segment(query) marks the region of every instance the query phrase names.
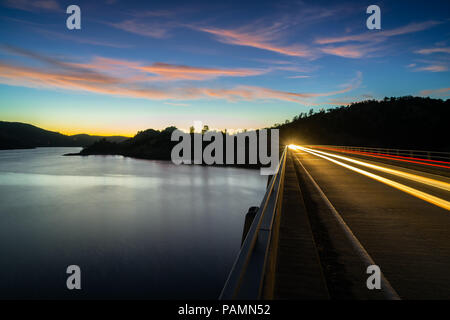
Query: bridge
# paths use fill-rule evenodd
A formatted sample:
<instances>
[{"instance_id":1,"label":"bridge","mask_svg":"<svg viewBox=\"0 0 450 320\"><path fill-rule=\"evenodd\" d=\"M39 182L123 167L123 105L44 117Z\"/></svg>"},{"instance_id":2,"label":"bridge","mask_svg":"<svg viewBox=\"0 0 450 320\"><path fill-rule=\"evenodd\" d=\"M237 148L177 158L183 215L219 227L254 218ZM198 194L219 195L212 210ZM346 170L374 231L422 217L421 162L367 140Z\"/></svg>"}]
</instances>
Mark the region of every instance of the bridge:
<instances>
[{"instance_id":1,"label":"bridge","mask_svg":"<svg viewBox=\"0 0 450 320\"><path fill-rule=\"evenodd\" d=\"M220 299L416 299L450 299L450 153L415 150L406 150L337 146L305 146L289 145L284 148L277 172L270 180L263 200L248 228L239 253L220 295ZM371 275L366 268L374 264L380 268L380 288L369 289L366 282Z\"/></svg>"}]
</instances>

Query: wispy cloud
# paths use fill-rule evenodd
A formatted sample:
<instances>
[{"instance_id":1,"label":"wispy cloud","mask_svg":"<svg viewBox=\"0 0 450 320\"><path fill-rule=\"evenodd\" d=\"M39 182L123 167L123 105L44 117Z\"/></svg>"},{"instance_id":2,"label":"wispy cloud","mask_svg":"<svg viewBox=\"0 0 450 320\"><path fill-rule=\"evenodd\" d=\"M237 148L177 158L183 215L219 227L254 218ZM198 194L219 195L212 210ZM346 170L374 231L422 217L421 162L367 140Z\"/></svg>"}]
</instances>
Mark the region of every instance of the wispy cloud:
<instances>
[{"instance_id":1,"label":"wispy cloud","mask_svg":"<svg viewBox=\"0 0 450 320\"><path fill-rule=\"evenodd\" d=\"M309 78L312 76L306 75L297 75L295 76L289 76L286 78L295 79Z\"/></svg>"},{"instance_id":2,"label":"wispy cloud","mask_svg":"<svg viewBox=\"0 0 450 320\"><path fill-rule=\"evenodd\" d=\"M231 88L216 88L189 86L151 86L151 82L146 82L144 78L135 76L136 69L141 72L142 63L138 62L109 59L98 57L89 63L75 63L63 61L50 57L43 56L37 53L15 48L8 48L9 52L18 54L45 63L43 67L33 67L9 63L0 62L0 83L11 85L28 87L71 90L116 96L157 100L223 99L230 101L244 100L248 101L263 100L279 100L305 104L309 104L311 98L337 95L354 89L361 84L362 74L358 73L356 78L340 90L316 93L306 92L291 92L255 86L243 85L238 85ZM217 74L222 75L230 70L206 68L192 68L185 66L162 64L157 64L153 66L152 72L160 72L159 76L165 76L166 70L174 70L178 73L184 70L190 75ZM159 65L162 70L156 70Z\"/></svg>"},{"instance_id":3,"label":"wispy cloud","mask_svg":"<svg viewBox=\"0 0 450 320\"><path fill-rule=\"evenodd\" d=\"M215 68L195 67L183 65L176 65L158 62L148 66L139 67L139 70L158 75L167 80L203 80L226 76L230 77L242 77L259 75L268 72L268 70L250 69L235 69Z\"/></svg>"},{"instance_id":4,"label":"wispy cloud","mask_svg":"<svg viewBox=\"0 0 450 320\"><path fill-rule=\"evenodd\" d=\"M313 53L307 46L298 44L290 45L281 45L277 43L279 36L280 26L276 23L274 26L266 28L257 28L257 31L253 28L246 27L237 29L225 29L206 27L195 27L195 29L214 35L218 41L228 44L251 47L274 52L284 55L298 57L312 57Z\"/></svg>"},{"instance_id":5,"label":"wispy cloud","mask_svg":"<svg viewBox=\"0 0 450 320\"><path fill-rule=\"evenodd\" d=\"M430 65L421 67L415 69L415 71L422 71L439 72L444 72L448 70L448 67L444 65Z\"/></svg>"},{"instance_id":6,"label":"wispy cloud","mask_svg":"<svg viewBox=\"0 0 450 320\"><path fill-rule=\"evenodd\" d=\"M147 64L142 62L114 59L102 57L96 57L89 63L77 64L77 66L102 72L107 72L122 77L129 74L135 81L145 81L149 82L153 81L174 81L187 80L191 81L208 80L223 77L244 77L261 75L270 71L270 69L228 68L221 68L201 67L182 65L171 64L160 62L156 62L151 64Z\"/></svg>"},{"instance_id":7,"label":"wispy cloud","mask_svg":"<svg viewBox=\"0 0 450 320\"><path fill-rule=\"evenodd\" d=\"M169 28L157 23L152 23L142 22L132 19L128 19L130 20L125 20L121 22L113 23L107 23L111 26L124 31L148 37L160 39L168 37L169 33Z\"/></svg>"},{"instance_id":8,"label":"wispy cloud","mask_svg":"<svg viewBox=\"0 0 450 320\"><path fill-rule=\"evenodd\" d=\"M416 53L426 55L436 53L450 53L450 47L435 47L437 48L433 48L421 49L414 52Z\"/></svg>"},{"instance_id":9,"label":"wispy cloud","mask_svg":"<svg viewBox=\"0 0 450 320\"><path fill-rule=\"evenodd\" d=\"M355 10L345 5L337 5L319 6L298 1L287 4L277 3L276 8L281 9L283 13L275 12L269 17L258 19L239 27L225 28L209 26L187 25L196 30L204 32L212 35L220 42L233 45L245 46L273 52L290 57L311 58L317 58L321 52L309 44L294 42L293 44L286 41L292 33L299 30L299 28L304 29L318 23L329 22L337 18L341 18L346 16Z\"/></svg>"},{"instance_id":10,"label":"wispy cloud","mask_svg":"<svg viewBox=\"0 0 450 320\"><path fill-rule=\"evenodd\" d=\"M443 88L439 89L434 89L424 90L420 92L421 95L426 96L432 95L441 96L450 96L450 88Z\"/></svg>"},{"instance_id":11,"label":"wispy cloud","mask_svg":"<svg viewBox=\"0 0 450 320\"><path fill-rule=\"evenodd\" d=\"M6 0L2 2L5 6L26 11L38 11L42 10L51 11L60 11L62 10L59 4L56 0Z\"/></svg>"},{"instance_id":12,"label":"wispy cloud","mask_svg":"<svg viewBox=\"0 0 450 320\"><path fill-rule=\"evenodd\" d=\"M219 41L227 44L251 47L269 51L288 56L306 58L316 58L322 54L333 55L348 58L361 58L366 56L370 53L381 50L380 43L391 37L412 33L425 30L441 23L437 21L427 21L419 23L412 23L395 29L336 37L319 38L314 41L315 45L297 44L281 45L284 34L289 27L289 23L275 23L269 26L261 26L255 27L254 25L231 29L191 26L193 29L213 35ZM327 17L327 12L322 13ZM353 43L358 41L360 44Z\"/></svg>"},{"instance_id":13,"label":"wispy cloud","mask_svg":"<svg viewBox=\"0 0 450 320\"><path fill-rule=\"evenodd\" d=\"M221 99L231 101L235 101L244 100L248 101L265 100L276 100L287 101L304 104L309 104L308 98L327 96L338 94L350 91L353 87L348 87L343 90L320 93L303 93L289 92L267 88L252 86L236 86L232 88L184 87L170 87L160 88L141 86L135 83L129 83L120 79L108 78L96 78L91 75L65 72L63 73L49 72L36 68L13 66L0 63L0 83L11 85L38 88L48 88L81 91L105 95L147 99L152 100L181 100L204 99Z\"/></svg>"},{"instance_id":14,"label":"wispy cloud","mask_svg":"<svg viewBox=\"0 0 450 320\"><path fill-rule=\"evenodd\" d=\"M321 48L321 51L328 54L347 58L360 58L365 55L366 51L367 53L367 48L362 46L348 45L346 46L337 46L327 47Z\"/></svg>"},{"instance_id":15,"label":"wispy cloud","mask_svg":"<svg viewBox=\"0 0 450 320\"><path fill-rule=\"evenodd\" d=\"M406 66L408 68L415 72L425 71L426 72L444 72L449 70L449 60L447 59L416 59L414 63L411 63Z\"/></svg>"},{"instance_id":16,"label":"wispy cloud","mask_svg":"<svg viewBox=\"0 0 450 320\"><path fill-rule=\"evenodd\" d=\"M425 30L430 28L439 24L441 22L435 21L427 21L420 23L413 23L397 28L393 29L374 32L367 32L362 34L341 36L342 37L329 37L319 38L315 40L316 43L321 44L328 44L348 42L354 41L357 42L367 42L377 40L381 41L385 39L390 37L412 33Z\"/></svg>"},{"instance_id":17,"label":"wispy cloud","mask_svg":"<svg viewBox=\"0 0 450 320\"><path fill-rule=\"evenodd\" d=\"M427 21L420 23L412 23L395 29L379 31L374 31L361 34L340 36L338 37L331 37L317 38L315 42L319 47L320 51L327 54L348 58L359 58L366 57L368 54L381 51L384 48L379 44L391 37L422 31L430 28L440 23L436 21Z\"/></svg>"}]
</instances>

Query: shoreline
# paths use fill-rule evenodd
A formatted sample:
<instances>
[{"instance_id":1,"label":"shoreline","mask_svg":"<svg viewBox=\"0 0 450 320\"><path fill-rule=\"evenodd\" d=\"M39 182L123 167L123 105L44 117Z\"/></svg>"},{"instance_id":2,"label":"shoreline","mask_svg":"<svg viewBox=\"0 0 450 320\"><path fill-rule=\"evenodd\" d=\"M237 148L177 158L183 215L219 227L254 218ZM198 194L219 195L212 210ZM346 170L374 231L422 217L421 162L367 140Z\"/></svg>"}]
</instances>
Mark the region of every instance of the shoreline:
<instances>
[{"instance_id":1,"label":"shoreline","mask_svg":"<svg viewBox=\"0 0 450 320\"><path fill-rule=\"evenodd\" d=\"M92 154L72 153L69 153L61 155L64 156L79 156L83 157L94 156L121 156L133 159L144 160L167 161L173 163L171 159L151 158L139 157L121 154L111 154L113 153L105 154ZM215 164L209 165L204 163L200 164L196 164L193 163L189 164L181 164L184 165L195 165L206 166L221 167L225 168L228 167L232 168L251 169L260 169L262 166L258 164Z\"/></svg>"}]
</instances>

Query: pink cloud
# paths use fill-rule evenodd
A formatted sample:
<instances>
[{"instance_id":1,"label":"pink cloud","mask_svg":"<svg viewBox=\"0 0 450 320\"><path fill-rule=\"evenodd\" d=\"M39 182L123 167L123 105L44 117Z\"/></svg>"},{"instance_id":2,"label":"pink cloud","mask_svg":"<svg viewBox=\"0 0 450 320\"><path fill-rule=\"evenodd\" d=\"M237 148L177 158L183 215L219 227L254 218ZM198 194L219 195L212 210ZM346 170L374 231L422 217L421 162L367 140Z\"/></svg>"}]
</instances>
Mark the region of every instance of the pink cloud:
<instances>
[{"instance_id":1,"label":"pink cloud","mask_svg":"<svg viewBox=\"0 0 450 320\"><path fill-rule=\"evenodd\" d=\"M165 81L188 80L203 80L212 79L220 77L243 77L259 75L270 71L269 69L227 68L193 67L195 66L179 65L157 62L150 65L140 62L114 59L102 57L95 57L91 62L87 63L69 64L78 67L105 72L123 77L127 76L132 77L137 81Z\"/></svg>"},{"instance_id":2,"label":"pink cloud","mask_svg":"<svg viewBox=\"0 0 450 320\"><path fill-rule=\"evenodd\" d=\"M274 43L277 31L273 30L272 28L262 29L257 32L251 32L244 28L233 30L229 29L207 28L198 28L196 29L216 36L219 41L224 43L236 45L252 47L264 50L270 51L289 56L302 57L313 57L313 52L305 46L299 45L282 46Z\"/></svg>"},{"instance_id":3,"label":"pink cloud","mask_svg":"<svg viewBox=\"0 0 450 320\"><path fill-rule=\"evenodd\" d=\"M439 72L444 72L448 70L448 67L443 65L428 65L430 66L421 67L414 70L417 71L422 71Z\"/></svg>"},{"instance_id":4,"label":"pink cloud","mask_svg":"<svg viewBox=\"0 0 450 320\"><path fill-rule=\"evenodd\" d=\"M412 23L405 26L393 29L374 32L368 32L361 34L344 36L340 37L329 37L316 39L315 43L322 44L329 44L347 42L353 41L360 42L368 42L376 40L382 40L389 37L412 33L425 30L430 28L440 23L436 21L428 21L420 23Z\"/></svg>"},{"instance_id":5,"label":"pink cloud","mask_svg":"<svg viewBox=\"0 0 450 320\"><path fill-rule=\"evenodd\" d=\"M339 47L329 47L321 48L321 51L328 54L348 58L358 58L362 57L365 53L365 49L364 51L361 47L355 46L341 46Z\"/></svg>"},{"instance_id":6,"label":"pink cloud","mask_svg":"<svg viewBox=\"0 0 450 320\"><path fill-rule=\"evenodd\" d=\"M238 77L253 76L267 72L267 70L247 69L234 69L214 68L196 67L181 65L176 65L158 62L148 66L139 67L139 70L158 75L167 80L203 80L226 76Z\"/></svg>"},{"instance_id":7,"label":"pink cloud","mask_svg":"<svg viewBox=\"0 0 450 320\"><path fill-rule=\"evenodd\" d=\"M153 100L181 100L202 99L206 98L215 99L222 99L230 101L245 100L249 101L260 100L277 100L308 104L308 98L333 95L351 91L355 86L350 86L338 91L319 93L303 93L289 92L267 88L252 86L238 86L229 89L217 88L195 87L168 87L161 89L145 87L127 80L104 76L100 77L88 72L84 73L80 72L51 72L29 67L21 67L4 64L0 64L0 83L11 85L39 88L62 89L134 98L141 98Z\"/></svg>"},{"instance_id":8,"label":"pink cloud","mask_svg":"<svg viewBox=\"0 0 450 320\"><path fill-rule=\"evenodd\" d=\"M231 101L279 100L305 104L313 104L310 100L319 97L336 95L352 90L360 85L362 76L359 72L356 78L342 89L334 91L316 93L300 92L291 92L255 86L240 85L230 88L216 88L189 86L164 86L152 87L148 85L153 83L147 73L153 73L162 78L168 78L198 80L206 77L229 76L245 76L259 74L260 70L244 69L231 69L196 67L184 66L159 63L147 66L139 62L98 57L87 63L62 62L53 58L20 49L11 49L12 52L46 64L39 68L0 62L0 83L17 86L40 88L69 90L116 96L154 100L176 100L209 99L221 99Z\"/></svg>"},{"instance_id":9,"label":"pink cloud","mask_svg":"<svg viewBox=\"0 0 450 320\"><path fill-rule=\"evenodd\" d=\"M443 88L439 89L434 89L424 90L419 93L424 96L435 95L449 96L450 94L450 88Z\"/></svg>"}]
</instances>

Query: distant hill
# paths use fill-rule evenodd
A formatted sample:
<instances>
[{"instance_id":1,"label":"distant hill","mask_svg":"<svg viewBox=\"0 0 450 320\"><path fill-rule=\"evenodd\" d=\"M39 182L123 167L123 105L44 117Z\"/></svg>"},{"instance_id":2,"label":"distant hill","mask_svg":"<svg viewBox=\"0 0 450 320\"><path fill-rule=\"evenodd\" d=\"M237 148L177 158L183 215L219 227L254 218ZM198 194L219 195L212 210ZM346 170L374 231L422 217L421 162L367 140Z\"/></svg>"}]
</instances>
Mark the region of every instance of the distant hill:
<instances>
[{"instance_id":1,"label":"distant hill","mask_svg":"<svg viewBox=\"0 0 450 320\"><path fill-rule=\"evenodd\" d=\"M123 141L111 141L106 139L102 139L83 149L78 155L122 155L137 158L161 160L170 160L171 151L172 147L178 143L171 141L171 134L177 128L173 127L169 127L161 131L150 129L138 132L134 137Z\"/></svg>"},{"instance_id":2,"label":"distant hill","mask_svg":"<svg viewBox=\"0 0 450 320\"><path fill-rule=\"evenodd\" d=\"M450 99L445 100L407 96L398 98L386 98L380 101L370 100L336 108L317 112L302 113L287 123L273 126L280 129L280 143L287 144L291 143L317 145L337 145L426 150L445 151L450 151Z\"/></svg>"},{"instance_id":3,"label":"distant hill","mask_svg":"<svg viewBox=\"0 0 450 320\"><path fill-rule=\"evenodd\" d=\"M104 138L108 141L120 142L128 139L127 137L117 136L107 137L97 136L93 136L85 134L72 135L72 136L67 135L42 129L32 125L18 122L10 122L0 121L0 149L19 149L39 147L84 147L93 144L94 142Z\"/></svg>"},{"instance_id":4,"label":"distant hill","mask_svg":"<svg viewBox=\"0 0 450 320\"><path fill-rule=\"evenodd\" d=\"M89 155L119 155L136 158L155 160L170 160L172 149L179 141L171 141L172 132L178 128L173 127L168 127L163 130L158 130L148 129L137 133L133 138L120 142L113 142L102 139L83 149L80 153L72 154L66 154L71 156L76 155L86 156ZM253 168L257 168L261 167L261 163L253 164L249 164L247 159L246 164L237 164L237 158L236 143L235 141L234 162L234 167ZM191 161L194 161L194 148L195 144L194 139L194 133L191 133ZM225 163L227 150L224 142L222 155ZM248 158L249 151L247 142L246 147L246 158ZM210 143L203 141L202 146L203 149ZM225 133L222 131L222 138L225 142Z\"/></svg>"}]
</instances>

